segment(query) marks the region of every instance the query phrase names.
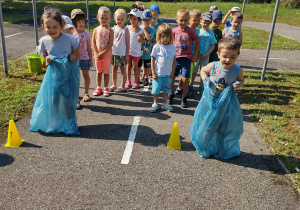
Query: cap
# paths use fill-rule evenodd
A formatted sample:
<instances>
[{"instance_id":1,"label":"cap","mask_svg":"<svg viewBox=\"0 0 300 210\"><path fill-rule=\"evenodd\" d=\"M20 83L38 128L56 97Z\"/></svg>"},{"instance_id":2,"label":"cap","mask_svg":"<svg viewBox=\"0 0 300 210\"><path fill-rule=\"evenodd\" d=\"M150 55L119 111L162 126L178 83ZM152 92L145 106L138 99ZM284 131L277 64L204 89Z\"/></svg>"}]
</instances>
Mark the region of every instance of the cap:
<instances>
[{"instance_id":1,"label":"cap","mask_svg":"<svg viewBox=\"0 0 300 210\"><path fill-rule=\"evenodd\" d=\"M219 19L217 18L222 19L223 14L222 13L221 11L217 10L215 10L212 14L212 20Z\"/></svg>"},{"instance_id":2,"label":"cap","mask_svg":"<svg viewBox=\"0 0 300 210\"><path fill-rule=\"evenodd\" d=\"M148 20L152 19L152 15L151 10L147 9L143 11L142 15L142 19L144 20Z\"/></svg>"},{"instance_id":3,"label":"cap","mask_svg":"<svg viewBox=\"0 0 300 210\"><path fill-rule=\"evenodd\" d=\"M208 21L212 21L212 14L208 13L210 12L206 12L201 15L201 19L208 20Z\"/></svg>"},{"instance_id":4,"label":"cap","mask_svg":"<svg viewBox=\"0 0 300 210\"><path fill-rule=\"evenodd\" d=\"M65 23L64 29L67 29L75 26L72 24L72 20L67 16L66 15L62 15L62 17Z\"/></svg>"},{"instance_id":5,"label":"cap","mask_svg":"<svg viewBox=\"0 0 300 210\"><path fill-rule=\"evenodd\" d=\"M71 19L73 19L77 16L75 15L82 14L85 16L85 13L80 9L73 9L71 12Z\"/></svg>"},{"instance_id":6,"label":"cap","mask_svg":"<svg viewBox=\"0 0 300 210\"><path fill-rule=\"evenodd\" d=\"M230 10L233 12L240 12L240 8L238 7L234 7Z\"/></svg>"},{"instance_id":7,"label":"cap","mask_svg":"<svg viewBox=\"0 0 300 210\"><path fill-rule=\"evenodd\" d=\"M212 12L219 9L218 8L216 5L212 5L209 10L209 12Z\"/></svg>"},{"instance_id":8,"label":"cap","mask_svg":"<svg viewBox=\"0 0 300 210\"><path fill-rule=\"evenodd\" d=\"M150 10L155 9L159 12L157 13L160 14L160 10L158 5L156 4L154 4L150 6Z\"/></svg>"},{"instance_id":9,"label":"cap","mask_svg":"<svg viewBox=\"0 0 300 210\"><path fill-rule=\"evenodd\" d=\"M135 8L130 11L131 12L127 14L131 15L134 15L136 17L142 18L142 12L140 11L136 8Z\"/></svg>"}]
</instances>

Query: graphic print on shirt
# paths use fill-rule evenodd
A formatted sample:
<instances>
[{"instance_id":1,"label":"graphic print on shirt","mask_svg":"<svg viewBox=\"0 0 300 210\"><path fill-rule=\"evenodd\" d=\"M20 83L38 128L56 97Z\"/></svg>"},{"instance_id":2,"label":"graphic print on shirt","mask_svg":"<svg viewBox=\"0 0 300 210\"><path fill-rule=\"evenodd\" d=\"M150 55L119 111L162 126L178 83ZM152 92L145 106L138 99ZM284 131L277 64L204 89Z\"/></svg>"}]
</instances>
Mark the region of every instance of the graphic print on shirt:
<instances>
[{"instance_id":1,"label":"graphic print on shirt","mask_svg":"<svg viewBox=\"0 0 300 210\"><path fill-rule=\"evenodd\" d=\"M176 47L176 53L179 54L185 54L186 50L187 52L189 41L189 36L186 34L182 34L178 35L175 35L175 39L177 43L179 43Z\"/></svg>"}]
</instances>

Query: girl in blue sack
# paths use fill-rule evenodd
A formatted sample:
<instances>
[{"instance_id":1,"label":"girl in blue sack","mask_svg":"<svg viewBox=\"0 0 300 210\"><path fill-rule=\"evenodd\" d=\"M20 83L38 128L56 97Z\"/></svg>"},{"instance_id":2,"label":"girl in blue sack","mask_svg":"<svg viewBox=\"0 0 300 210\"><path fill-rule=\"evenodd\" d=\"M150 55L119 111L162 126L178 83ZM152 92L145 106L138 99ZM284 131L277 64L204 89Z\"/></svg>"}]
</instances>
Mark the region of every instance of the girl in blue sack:
<instances>
[{"instance_id":1,"label":"girl in blue sack","mask_svg":"<svg viewBox=\"0 0 300 210\"><path fill-rule=\"evenodd\" d=\"M32 117L30 121L31 126L29 130L35 132L40 130L46 133L56 133L61 132L70 135L77 135L79 134L78 130L76 112L76 107L78 99L80 76L78 64L76 58L76 56L79 50L79 44L77 39L68 34L62 33L62 30L65 24L61 14L57 9L51 8L45 8L41 20L41 24L44 31L47 35L42 37L39 41L39 45L37 48L38 53L42 55L47 63L48 67L39 91L36 100L32 113Z\"/></svg>"},{"instance_id":2,"label":"girl in blue sack","mask_svg":"<svg viewBox=\"0 0 300 210\"><path fill-rule=\"evenodd\" d=\"M201 77L204 82L204 92L194 114L194 118L190 129L192 142L195 147L198 154L204 158L208 158L213 155L217 158L224 159L228 159L240 155L240 149L239 140L243 132L243 117L239 102L235 93L234 88L238 88L244 85L243 71L235 62L240 53L240 43L237 39L230 37L226 37L219 42L217 54L220 60L219 62L213 62L202 68L201 73Z\"/></svg>"}]
</instances>

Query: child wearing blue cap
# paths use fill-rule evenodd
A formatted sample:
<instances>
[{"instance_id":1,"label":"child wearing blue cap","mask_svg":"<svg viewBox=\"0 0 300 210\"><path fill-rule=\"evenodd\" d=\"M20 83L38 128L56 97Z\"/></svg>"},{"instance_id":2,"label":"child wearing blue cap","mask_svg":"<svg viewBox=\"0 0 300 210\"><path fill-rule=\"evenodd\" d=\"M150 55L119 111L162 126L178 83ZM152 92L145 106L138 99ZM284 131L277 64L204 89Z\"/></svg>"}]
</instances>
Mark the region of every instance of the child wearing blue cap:
<instances>
[{"instance_id":1,"label":"child wearing blue cap","mask_svg":"<svg viewBox=\"0 0 300 210\"><path fill-rule=\"evenodd\" d=\"M210 26L210 30L213 32L217 42L214 49L211 53L209 57L209 62L218 61L219 61L219 59L217 55L218 48L218 44L219 42L222 38L222 32L219 28L221 24L222 18L223 15L221 11L217 10L212 13L212 22Z\"/></svg>"}]
</instances>

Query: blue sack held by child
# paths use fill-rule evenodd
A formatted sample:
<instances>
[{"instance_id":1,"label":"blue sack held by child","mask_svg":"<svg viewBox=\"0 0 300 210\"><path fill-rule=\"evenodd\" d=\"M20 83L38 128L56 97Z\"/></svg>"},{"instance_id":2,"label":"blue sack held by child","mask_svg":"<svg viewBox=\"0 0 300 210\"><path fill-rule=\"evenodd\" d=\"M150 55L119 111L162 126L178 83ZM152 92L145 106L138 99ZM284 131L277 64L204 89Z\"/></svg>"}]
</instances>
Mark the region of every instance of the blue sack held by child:
<instances>
[{"instance_id":1,"label":"blue sack held by child","mask_svg":"<svg viewBox=\"0 0 300 210\"><path fill-rule=\"evenodd\" d=\"M70 135L79 135L76 113L76 105L78 100L80 77L80 73L77 60L73 62L69 61L67 55L62 58L50 55L51 62L48 67L37 96L36 101L32 113L32 117L30 121L30 127L29 131L38 131L40 130L46 133L57 133L61 132Z\"/></svg>"},{"instance_id":2,"label":"blue sack held by child","mask_svg":"<svg viewBox=\"0 0 300 210\"><path fill-rule=\"evenodd\" d=\"M213 82L212 83L209 78L204 81L204 92L194 114L194 118L190 128L191 136L191 140L196 149L198 155L202 156L204 158L208 158L212 155L220 159L228 159L240 155L240 149L239 140L243 132L243 117L239 102L235 93L234 89L231 84L225 88L218 98L213 98L213 93L215 90L215 86Z\"/></svg>"}]
</instances>

